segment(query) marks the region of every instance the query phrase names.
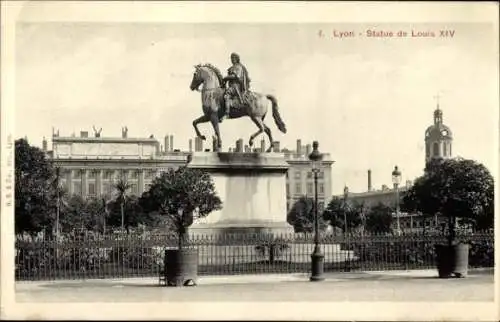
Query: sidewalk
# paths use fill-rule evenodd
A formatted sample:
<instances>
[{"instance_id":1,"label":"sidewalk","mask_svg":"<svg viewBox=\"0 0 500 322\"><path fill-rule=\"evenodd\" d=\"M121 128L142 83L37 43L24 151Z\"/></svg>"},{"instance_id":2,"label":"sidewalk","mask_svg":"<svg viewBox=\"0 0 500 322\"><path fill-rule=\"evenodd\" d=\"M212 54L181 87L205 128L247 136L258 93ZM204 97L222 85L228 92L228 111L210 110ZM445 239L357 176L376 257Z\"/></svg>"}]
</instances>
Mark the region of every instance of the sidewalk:
<instances>
[{"instance_id":1,"label":"sidewalk","mask_svg":"<svg viewBox=\"0 0 500 322\"><path fill-rule=\"evenodd\" d=\"M197 287L158 287L158 278L139 278L98 280L16 282L16 301L23 302L153 302L212 301L494 301L494 288L493 269L489 270L471 270L467 278L457 279L439 279L435 270L327 273L323 282L309 282L309 274L279 274L216 276L200 276Z\"/></svg>"}]
</instances>

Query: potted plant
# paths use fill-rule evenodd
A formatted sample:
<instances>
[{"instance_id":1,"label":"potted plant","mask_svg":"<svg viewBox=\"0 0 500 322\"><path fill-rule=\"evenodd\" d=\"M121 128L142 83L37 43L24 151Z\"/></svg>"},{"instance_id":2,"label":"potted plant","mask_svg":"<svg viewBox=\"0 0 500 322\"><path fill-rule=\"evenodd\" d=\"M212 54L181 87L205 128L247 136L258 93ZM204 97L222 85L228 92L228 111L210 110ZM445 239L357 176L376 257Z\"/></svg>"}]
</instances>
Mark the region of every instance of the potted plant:
<instances>
[{"instance_id":1,"label":"potted plant","mask_svg":"<svg viewBox=\"0 0 500 322\"><path fill-rule=\"evenodd\" d=\"M167 286L179 286L191 284L196 285L198 264L198 249L189 246L188 229L196 218L203 218L213 211L221 209L223 204L217 195L213 181L209 174L201 170L189 168L185 166L177 169L169 169L153 180L149 190L141 196L141 205L144 210L150 212L155 211L166 218L173 232L177 238L177 249L165 249L165 258L164 276Z\"/></svg>"},{"instance_id":2,"label":"potted plant","mask_svg":"<svg viewBox=\"0 0 500 322\"><path fill-rule=\"evenodd\" d=\"M472 160L466 160L459 158L454 159L434 159L427 164L423 176L419 177L408 191L403 199L403 206L406 211L417 211L427 214L436 214L440 217L446 218L446 223L442 232L446 237L446 243L435 245L437 267L440 278L454 277L463 277L467 275L469 249L469 244L457 237L457 217L473 223L478 219L491 211L493 203L493 191L494 187L493 178L485 166Z\"/></svg>"}]
</instances>

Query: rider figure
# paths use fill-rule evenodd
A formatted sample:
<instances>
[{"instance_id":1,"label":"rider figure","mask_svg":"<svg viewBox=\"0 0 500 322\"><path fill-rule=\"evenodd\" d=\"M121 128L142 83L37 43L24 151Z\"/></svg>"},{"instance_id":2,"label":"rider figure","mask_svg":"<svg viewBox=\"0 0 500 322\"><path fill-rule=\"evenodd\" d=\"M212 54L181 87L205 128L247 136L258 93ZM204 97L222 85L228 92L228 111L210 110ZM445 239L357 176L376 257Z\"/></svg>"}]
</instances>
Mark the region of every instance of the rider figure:
<instances>
[{"instance_id":1,"label":"rider figure","mask_svg":"<svg viewBox=\"0 0 500 322\"><path fill-rule=\"evenodd\" d=\"M224 81L229 83L226 93L225 98L225 112L222 116L220 121L222 121L225 117L229 116L230 110L230 98L237 96L240 104L244 104L243 95L248 89L249 91L250 78L248 77L248 73L245 66L241 64L239 55L233 52L230 57L232 65L228 70L228 76L224 78Z\"/></svg>"}]
</instances>

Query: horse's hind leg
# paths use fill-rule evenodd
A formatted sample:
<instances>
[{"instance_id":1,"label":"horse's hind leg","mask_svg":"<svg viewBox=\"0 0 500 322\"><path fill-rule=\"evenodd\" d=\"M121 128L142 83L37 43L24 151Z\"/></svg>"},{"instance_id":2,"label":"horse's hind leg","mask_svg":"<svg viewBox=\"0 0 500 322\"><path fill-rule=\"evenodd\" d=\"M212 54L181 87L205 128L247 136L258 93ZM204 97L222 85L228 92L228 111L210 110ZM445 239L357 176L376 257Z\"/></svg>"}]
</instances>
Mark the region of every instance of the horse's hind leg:
<instances>
[{"instance_id":1,"label":"horse's hind leg","mask_svg":"<svg viewBox=\"0 0 500 322\"><path fill-rule=\"evenodd\" d=\"M267 152L272 152L273 148L273 139L271 131L269 127L262 121L263 127L264 125L264 130L268 137L270 142L270 146L269 147L266 151Z\"/></svg>"},{"instance_id":2,"label":"horse's hind leg","mask_svg":"<svg viewBox=\"0 0 500 322\"><path fill-rule=\"evenodd\" d=\"M192 122L194 128L197 136L203 140L206 140L206 137L200 133L200 132L197 125L201 123L205 123L209 121L210 121L209 117L205 115L202 116L196 119Z\"/></svg>"},{"instance_id":3,"label":"horse's hind leg","mask_svg":"<svg viewBox=\"0 0 500 322\"><path fill-rule=\"evenodd\" d=\"M259 135L264 132L265 128L265 126L260 118L252 117L251 118L251 119L256 125L259 129L258 131L251 135L249 141L249 145L250 147L253 146L253 142L255 138Z\"/></svg>"}]
</instances>

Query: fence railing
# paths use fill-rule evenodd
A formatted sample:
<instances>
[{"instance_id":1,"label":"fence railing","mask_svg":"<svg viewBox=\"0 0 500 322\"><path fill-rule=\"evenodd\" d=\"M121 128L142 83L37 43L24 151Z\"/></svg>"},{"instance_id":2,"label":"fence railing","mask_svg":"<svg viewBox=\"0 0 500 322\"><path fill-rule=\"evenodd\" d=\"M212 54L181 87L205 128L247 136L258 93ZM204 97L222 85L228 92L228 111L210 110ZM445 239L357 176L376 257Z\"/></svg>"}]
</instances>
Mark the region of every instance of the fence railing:
<instances>
[{"instance_id":1,"label":"fence railing","mask_svg":"<svg viewBox=\"0 0 500 322\"><path fill-rule=\"evenodd\" d=\"M164 259L164 249L177 247L177 239L170 235L157 235L149 236L123 235L121 236L99 236L61 240L41 240L35 241L17 240L16 245L15 275L17 280L89 279L94 278L117 278L158 276ZM188 247L197 247L199 255L199 275L253 274L266 273L298 273L310 271L311 254L314 246L312 234L296 234L284 235L262 234L238 235L199 236L191 238L187 241ZM326 272L343 271L357 271L431 268L435 266L435 257L434 244L446 242L445 236L435 235L404 235L400 236L384 235L342 236L322 235L321 240L321 248L325 256L324 267ZM494 267L494 232L478 232L471 234L463 234L459 237L465 242L470 243L469 263L470 267Z\"/></svg>"}]
</instances>

